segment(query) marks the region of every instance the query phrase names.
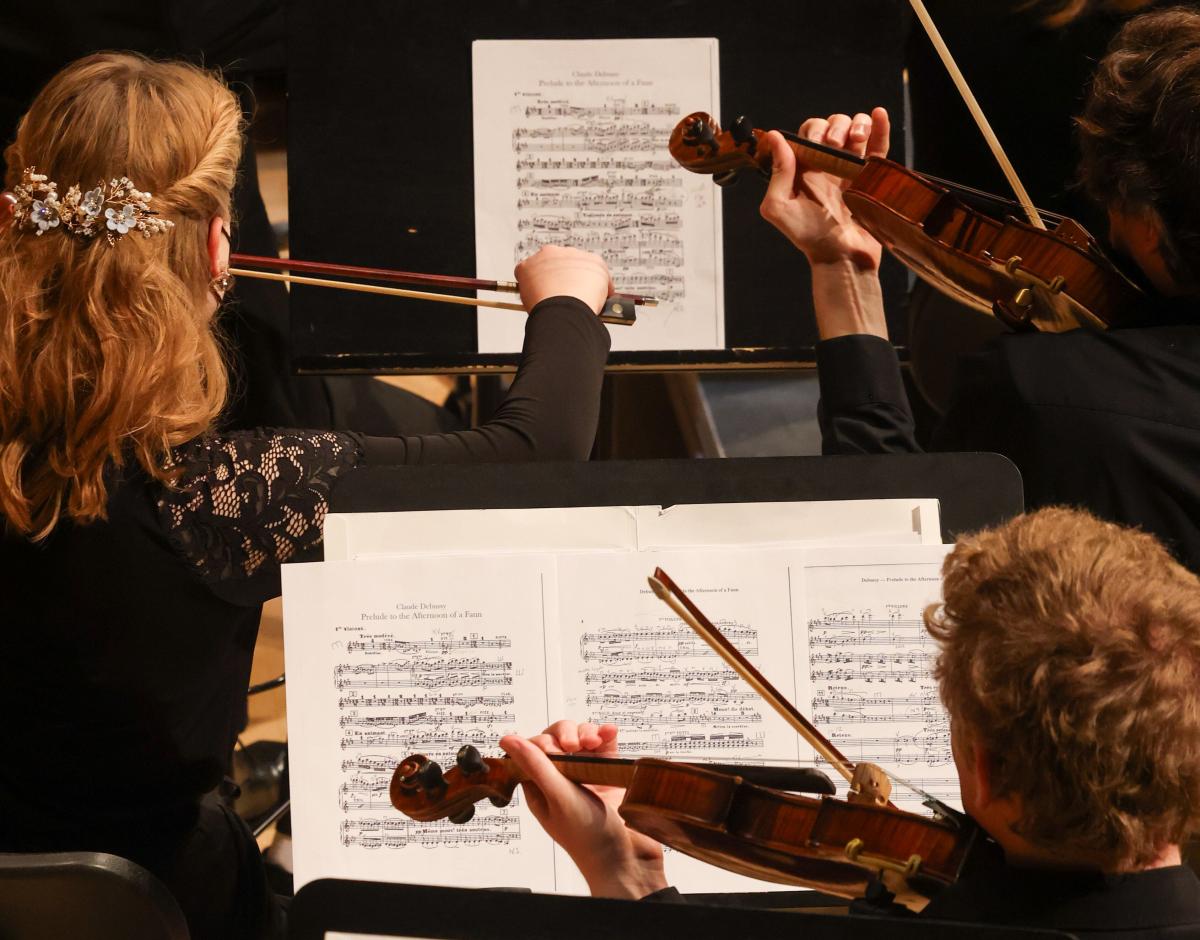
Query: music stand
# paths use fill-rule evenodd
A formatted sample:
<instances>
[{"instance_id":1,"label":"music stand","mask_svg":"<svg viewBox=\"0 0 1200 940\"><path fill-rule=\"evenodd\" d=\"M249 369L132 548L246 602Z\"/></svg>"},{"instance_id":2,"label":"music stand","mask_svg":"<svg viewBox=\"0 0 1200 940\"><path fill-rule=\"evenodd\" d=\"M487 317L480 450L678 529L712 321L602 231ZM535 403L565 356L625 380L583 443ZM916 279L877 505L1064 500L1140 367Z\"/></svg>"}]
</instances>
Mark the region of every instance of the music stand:
<instances>
[{"instance_id":1,"label":"music stand","mask_svg":"<svg viewBox=\"0 0 1200 940\"><path fill-rule=\"evenodd\" d=\"M305 885L294 898L289 911L289 940L325 940L327 933L444 940L508 940L557 940L567 934L574 940L661 940L665 937L686 937L690 940L729 940L733 937L878 940L1027 940L1073 937L1060 931L952 923L915 918L859 917L734 907L603 899L519 892L321 879Z\"/></svg>"},{"instance_id":2,"label":"music stand","mask_svg":"<svg viewBox=\"0 0 1200 940\"><path fill-rule=\"evenodd\" d=\"M617 461L361 468L338 483L331 497L331 511L342 513L457 509L679 504L901 498L938 498L943 537L949 543L959 534L1000 523L1024 510L1020 472L1005 456L986 453L940 454Z\"/></svg>"}]
</instances>

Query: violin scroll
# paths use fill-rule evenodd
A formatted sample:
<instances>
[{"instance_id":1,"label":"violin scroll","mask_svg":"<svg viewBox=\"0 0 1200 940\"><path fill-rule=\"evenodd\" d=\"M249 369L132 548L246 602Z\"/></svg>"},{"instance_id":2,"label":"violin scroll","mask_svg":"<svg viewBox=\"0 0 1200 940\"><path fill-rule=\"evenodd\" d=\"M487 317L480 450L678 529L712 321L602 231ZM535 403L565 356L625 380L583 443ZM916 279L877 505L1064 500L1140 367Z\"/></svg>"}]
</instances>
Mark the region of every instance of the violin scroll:
<instances>
[{"instance_id":1,"label":"violin scroll","mask_svg":"<svg viewBox=\"0 0 1200 940\"><path fill-rule=\"evenodd\" d=\"M1042 213L1052 229L1039 228L1021 220L1017 203L915 172L902 164L877 156L862 157L779 130L803 169L830 173L848 181L843 198L857 222L903 264L936 289L965 305L995 316L1012 329L1060 332L1084 326L1099 328L1122 325L1136 317L1142 301L1141 291L1101 253L1095 239L1073 220ZM723 131L710 115L697 111L681 120L671 134L669 150L678 163L691 172L714 175L714 182L727 186L741 170L753 169L769 177L772 164L770 148L762 144L765 133L740 117L729 131Z\"/></svg>"},{"instance_id":2,"label":"violin scroll","mask_svg":"<svg viewBox=\"0 0 1200 940\"><path fill-rule=\"evenodd\" d=\"M717 185L728 185L736 181L738 171L752 169L766 176L770 175L771 159L769 151L759 146L759 140L763 132L754 128L751 122L744 117L738 117L730 131L724 131L710 114L695 111L679 122L672 133L669 144L670 153L679 164L690 171L702 174L712 174Z\"/></svg>"},{"instance_id":3,"label":"violin scroll","mask_svg":"<svg viewBox=\"0 0 1200 940\"><path fill-rule=\"evenodd\" d=\"M444 818L458 824L468 822L474 815L474 804L487 797L494 806L503 807L510 803L519 778L511 761L498 758L485 758L472 745L464 745L456 754L456 767L444 773L440 765L420 753L408 757L395 769L389 789L390 798L394 807L411 818L422 821L431 821Z\"/></svg>"}]
</instances>

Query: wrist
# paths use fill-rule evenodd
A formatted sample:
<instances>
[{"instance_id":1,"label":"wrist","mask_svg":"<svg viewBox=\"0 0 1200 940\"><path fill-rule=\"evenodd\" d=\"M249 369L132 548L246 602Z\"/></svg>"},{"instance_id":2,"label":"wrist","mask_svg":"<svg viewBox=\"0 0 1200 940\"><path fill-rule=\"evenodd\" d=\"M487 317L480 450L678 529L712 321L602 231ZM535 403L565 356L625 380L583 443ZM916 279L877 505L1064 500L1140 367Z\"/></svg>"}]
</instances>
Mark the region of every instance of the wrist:
<instances>
[{"instance_id":1,"label":"wrist","mask_svg":"<svg viewBox=\"0 0 1200 940\"><path fill-rule=\"evenodd\" d=\"M888 335L877 265L870 263L863 265L847 255L834 260L811 262L813 295L818 331L822 340L853 334L877 335L886 339Z\"/></svg>"},{"instance_id":2,"label":"wrist","mask_svg":"<svg viewBox=\"0 0 1200 940\"><path fill-rule=\"evenodd\" d=\"M661 865L654 869L640 865L626 868L622 870L611 870L591 876L585 876L592 896L618 899L639 900L669 886Z\"/></svg>"}]
</instances>

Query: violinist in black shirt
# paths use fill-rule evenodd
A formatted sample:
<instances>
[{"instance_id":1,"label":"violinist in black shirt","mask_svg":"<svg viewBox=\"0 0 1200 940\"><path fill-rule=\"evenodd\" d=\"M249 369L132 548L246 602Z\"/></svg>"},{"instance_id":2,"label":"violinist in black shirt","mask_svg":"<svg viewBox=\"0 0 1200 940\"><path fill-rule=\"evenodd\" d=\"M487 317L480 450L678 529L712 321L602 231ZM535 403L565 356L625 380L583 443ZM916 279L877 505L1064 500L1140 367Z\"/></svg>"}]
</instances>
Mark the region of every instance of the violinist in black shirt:
<instances>
[{"instance_id":1,"label":"violinist in black shirt","mask_svg":"<svg viewBox=\"0 0 1200 940\"><path fill-rule=\"evenodd\" d=\"M1200 571L1200 222L1200 123L1196 119L1200 90L1200 11L1179 7L1136 16L1121 29L1098 67L1077 126L1082 150L1081 176L1088 192L1108 213L1110 242L1133 261L1148 286L1148 303L1129 328L1004 335L960 362L947 410L933 440L934 449L996 451L1014 460L1021 472L1029 508L1061 503L1084 506L1103 517L1153 531L1187 566ZM910 452L919 449L896 355L888 340L878 279L880 245L853 221L842 199L843 182L819 172L798 172L793 154L778 135L770 135L775 170L761 212L805 254L812 268L816 314L821 340L816 349L822 397L819 414L825 454ZM888 115L880 110L807 121L799 130L802 137L865 154L886 155L889 135Z\"/></svg>"},{"instance_id":2,"label":"violinist in black shirt","mask_svg":"<svg viewBox=\"0 0 1200 940\"><path fill-rule=\"evenodd\" d=\"M180 901L192 938L257 938L280 934L254 838L218 793L242 718L261 604L279 593L281 563L320 559L323 517L336 483L363 465L588 458L595 434L608 334L595 315L610 292L608 269L599 257L569 248L546 248L518 266L517 277L528 317L522 363L505 401L489 423L464 432L387 438L301 428L216 432L229 390L219 324L229 253L227 222L242 143L242 111L233 93L213 75L180 62L157 62L132 54L102 53L79 60L54 77L32 104L6 154L10 191L0 225L0 584L4 615L0 691L0 852L99 851L128 857L157 875ZM348 189L341 166L329 170L331 212L369 196ZM387 226L367 212L363 224Z\"/></svg>"},{"instance_id":3,"label":"violinist in black shirt","mask_svg":"<svg viewBox=\"0 0 1200 940\"><path fill-rule=\"evenodd\" d=\"M951 744L964 808L1003 849L1003 862L975 869L934 897L919 915L944 920L1060 929L1096 940L1135 940L1159 936L1200 937L1200 880L1181 861L1180 843L1200 829L1200 579L1173 560L1154 537L1109 523L1077 510L1048 508L960 540L943 565L943 602L925 611L926 628L939 645L934 672L950 719ZM616 756L617 727L560 721L535 738L505 737L501 744L531 782L524 785L528 805L554 839L569 853L596 896L679 900L666 881L659 844L627 828L617 812L623 790L581 787L564 778L542 752L593 753Z\"/></svg>"}]
</instances>

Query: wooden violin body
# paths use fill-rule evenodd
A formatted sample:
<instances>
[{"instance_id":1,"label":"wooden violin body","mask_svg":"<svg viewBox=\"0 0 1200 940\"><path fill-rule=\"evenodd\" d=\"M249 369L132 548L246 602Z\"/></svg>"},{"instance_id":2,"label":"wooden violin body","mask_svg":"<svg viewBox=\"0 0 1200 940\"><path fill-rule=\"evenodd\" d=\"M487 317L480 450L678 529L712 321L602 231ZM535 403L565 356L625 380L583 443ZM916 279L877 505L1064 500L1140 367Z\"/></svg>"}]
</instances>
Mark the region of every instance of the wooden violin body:
<instances>
[{"instance_id":1,"label":"wooden violin body","mask_svg":"<svg viewBox=\"0 0 1200 940\"><path fill-rule=\"evenodd\" d=\"M875 157L863 158L785 134L801 165L852 180L843 195L856 220L907 267L938 290L978 310L994 314L1012 328L1059 332L1085 326L1103 328L1122 324L1135 315L1141 300L1141 291L1104 257L1095 240L1077 223L1069 219L1052 220L1045 231L1017 218L1011 202L921 175L893 161ZM696 112L679 123L670 137L670 152L683 167L697 173L711 173L720 184L732 182L738 170L751 169L770 175L771 151L761 142L764 132L739 119L731 132L723 132L708 114Z\"/></svg>"},{"instance_id":2,"label":"wooden violin body","mask_svg":"<svg viewBox=\"0 0 1200 940\"><path fill-rule=\"evenodd\" d=\"M918 911L934 893L957 879L982 840L969 819L957 825L870 802L859 803L822 796L816 798L747 781L743 775L707 766L644 758L633 761L553 757L562 773L578 783L623 786L627 790L618 811L628 826L680 852L731 871L771 882L819 888L840 897L860 898L870 882L880 875L901 902ZM483 758L472 748L463 748L456 767L446 773L419 754L406 759L394 773L390 790L393 806L413 819L426 820L448 817L456 823L471 819L474 802L486 798L496 805L506 805L520 779L515 763L506 758Z\"/></svg>"}]
</instances>

